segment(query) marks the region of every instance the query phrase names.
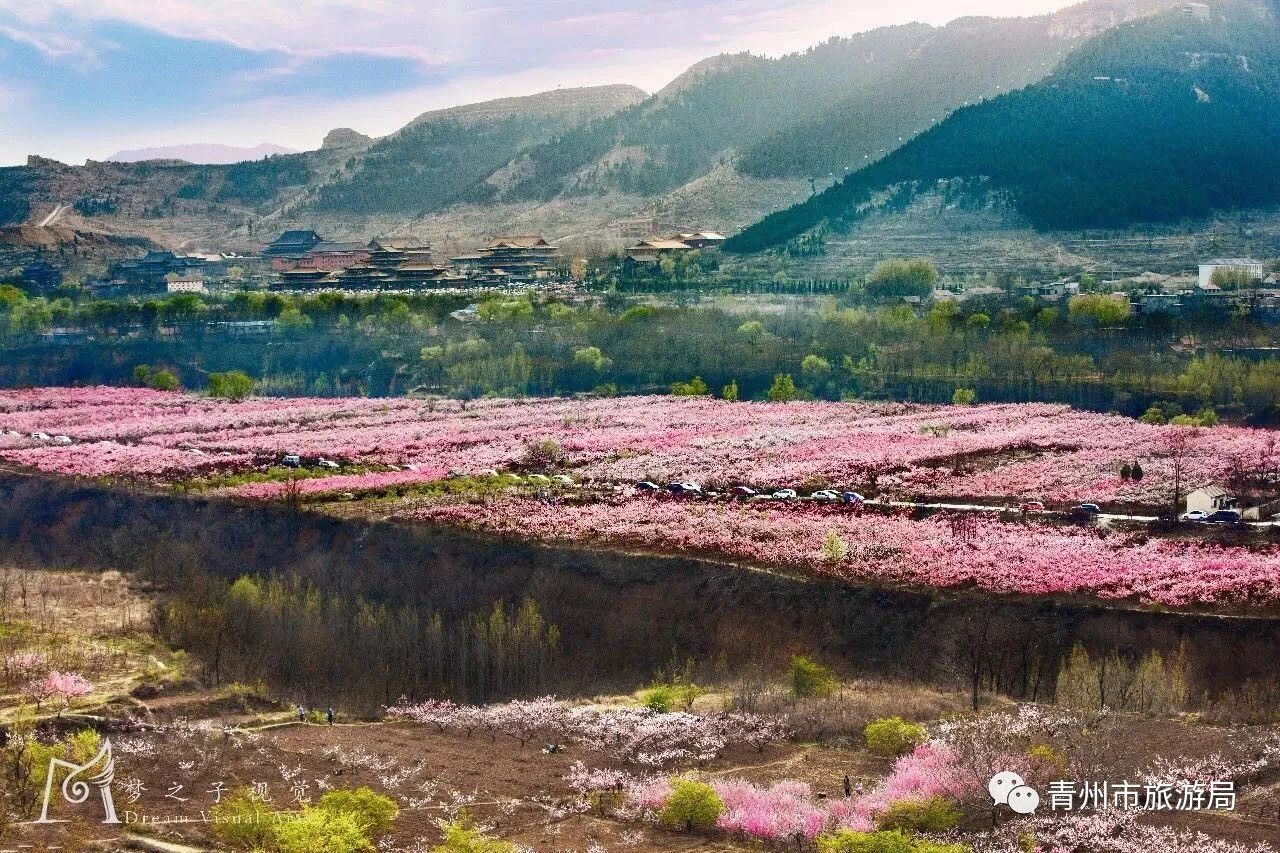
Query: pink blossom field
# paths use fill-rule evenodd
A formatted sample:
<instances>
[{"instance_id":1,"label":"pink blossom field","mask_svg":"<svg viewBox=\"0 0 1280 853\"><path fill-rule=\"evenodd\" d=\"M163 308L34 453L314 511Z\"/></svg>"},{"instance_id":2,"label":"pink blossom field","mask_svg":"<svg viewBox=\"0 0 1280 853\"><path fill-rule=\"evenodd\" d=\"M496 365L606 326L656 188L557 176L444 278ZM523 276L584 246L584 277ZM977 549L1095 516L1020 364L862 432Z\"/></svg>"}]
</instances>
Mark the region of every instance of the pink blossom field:
<instances>
[{"instance_id":1,"label":"pink blossom field","mask_svg":"<svg viewBox=\"0 0 1280 853\"><path fill-rule=\"evenodd\" d=\"M48 472L161 484L209 475L264 470L289 452L342 463L335 471L308 469L308 478L293 483L255 482L225 488L239 497L259 499L398 489L462 473L519 468L531 443L552 440L565 452L564 470L578 483L600 488L571 489L539 501L528 487L514 486L476 496L409 496L390 510L399 517L553 541L704 555L876 584L932 588L975 588L1003 594L1077 595L1177 607L1272 607L1280 601L1280 550L1271 545L1223 545L1197 539L1148 537L1076 527L975 518L960 532L947 518L914 519L804 503L736 503L653 498L614 487L640 480L694 480L708 488L734 485L875 488L897 495L1113 502L1157 507L1169 501L1171 463L1163 447L1188 428L1151 426L1124 418L1041 404L958 407L871 403L742 403L668 397L573 400L482 400L463 406L456 401L255 398L235 403L182 394L117 388L51 389L0 392L0 461ZM1278 467L1274 432L1217 426L1197 433L1184 464L1184 487L1225 477L1229 468L1266 477ZM1122 479L1117 471L1125 461L1138 461L1147 473L1140 482ZM32 432L69 437L70 445L32 439Z\"/></svg>"},{"instance_id":2,"label":"pink blossom field","mask_svg":"<svg viewBox=\"0 0 1280 853\"><path fill-rule=\"evenodd\" d=\"M1186 428L1145 425L1123 417L1084 412L1051 404L1000 404L960 407L881 403L732 403L704 398L644 397L584 400L482 400L463 406L455 401L255 398L234 403L185 394L121 388L47 388L0 392L0 458L19 465L67 475L178 479L209 469L246 470L291 453L367 466L426 469L418 479L427 481L442 471L476 472L517 464L530 441L554 440L562 446L575 479L602 482L693 480L707 487L741 484L779 487L818 483L908 495L1162 504L1168 500L1171 466L1163 448L1170 435ZM1280 470L1276 432L1220 426L1200 433L1185 464L1191 485L1223 478L1230 467L1262 473ZM1137 461L1147 474L1140 482L1121 479L1120 465ZM34 432L68 436L75 443L65 447L28 438Z\"/></svg>"},{"instance_id":3,"label":"pink blossom field","mask_svg":"<svg viewBox=\"0 0 1280 853\"><path fill-rule=\"evenodd\" d=\"M838 507L785 504L718 504L633 496L588 504L558 504L522 498L482 502L437 502L406 509L401 517L552 541L730 558L754 565L780 567L865 583L920 588L977 588L996 593L1031 595L1081 595L1177 607L1272 605L1280 601L1280 550L1273 546L1250 548L1159 538L1131 538L1117 533L1103 538L1092 528L1010 523L984 517L960 535L945 516L916 520L903 515L855 514ZM843 556L823 549L824 543L833 533L844 546Z\"/></svg>"}]
</instances>

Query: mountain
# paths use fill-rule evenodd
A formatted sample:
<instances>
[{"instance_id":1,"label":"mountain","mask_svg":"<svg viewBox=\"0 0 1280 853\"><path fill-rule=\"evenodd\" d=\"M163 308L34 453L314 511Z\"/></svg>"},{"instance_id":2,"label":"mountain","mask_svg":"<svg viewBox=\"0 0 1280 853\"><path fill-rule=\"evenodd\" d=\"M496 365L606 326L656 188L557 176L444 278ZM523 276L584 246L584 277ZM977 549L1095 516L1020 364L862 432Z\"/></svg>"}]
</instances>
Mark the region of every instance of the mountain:
<instances>
[{"instance_id":1,"label":"mountain","mask_svg":"<svg viewBox=\"0 0 1280 853\"><path fill-rule=\"evenodd\" d=\"M209 143L190 144L143 148L118 151L105 159L110 162L130 163L153 160L177 160L197 164L227 164L260 159L273 155L299 153L294 149L269 143L263 143L249 147L240 147Z\"/></svg>"},{"instance_id":2,"label":"mountain","mask_svg":"<svg viewBox=\"0 0 1280 853\"><path fill-rule=\"evenodd\" d=\"M474 188L470 199L486 203L544 201L560 196L590 196L613 191L648 196L665 194L728 162L752 178L806 178L843 172L919 133L959 106L1045 77L1081 40L1126 20L1168 5L1169 0L1092 0L1054 15L1013 19L965 18L941 28L918 24L882 28L847 38L833 38L804 52L769 60L747 54L714 57L697 64L649 99L604 120L583 126L531 149Z\"/></svg>"},{"instance_id":3,"label":"mountain","mask_svg":"<svg viewBox=\"0 0 1280 853\"><path fill-rule=\"evenodd\" d=\"M1126 226L1138 222L1164 222L1205 215L1216 209L1254 207L1280 201L1280 50L1280 25L1274 15L1250 3L1215 4L1212 18L1206 22L1179 10L1134 22L1095 37L1072 54L1050 78L1029 87L956 112L943 123L807 201L771 215L732 238L725 248L741 252L777 245L827 220L839 225L857 217L878 192L909 182L927 185L954 178L981 178L989 188L1009 194L1020 213L1040 229Z\"/></svg>"},{"instance_id":4,"label":"mountain","mask_svg":"<svg viewBox=\"0 0 1280 853\"><path fill-rule=\"evenodd\" d=\"M547 140L568 129L614 113L644 98L646 94L633 86L612 86L559 90L521 98L509 98L423 113L398 132L375 142L349 163L340 176L321 187L310 207L317 211L352 214L389 213L413 214L440 209L475 197L474 186L507 164L524 149Z\"/></svg>"}]
</instances>

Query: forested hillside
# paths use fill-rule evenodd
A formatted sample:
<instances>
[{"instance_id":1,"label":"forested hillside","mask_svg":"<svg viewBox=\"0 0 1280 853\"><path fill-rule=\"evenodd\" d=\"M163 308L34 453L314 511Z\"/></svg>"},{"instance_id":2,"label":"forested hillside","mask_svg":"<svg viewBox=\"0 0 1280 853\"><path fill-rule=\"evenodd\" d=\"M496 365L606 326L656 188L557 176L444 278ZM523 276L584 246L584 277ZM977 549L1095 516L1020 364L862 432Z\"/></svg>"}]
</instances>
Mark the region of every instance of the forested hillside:
<instances>
[{"instance_id":1,"label":"forested hillside","mask_svg":"<svg viewBox=\"0 0 1280 853\"><path fill-rule=\"evenodd\" d=\"M1280 30L1274 16L1249 3L1216 4L1210 23L1175 10L1121 27L1093 39L1074 52L1050 78L1027 88L957 112L945 122L808 201L770 216L733 238L727 249L752 252L787 240L824 221L848 220L878 191L897 184L984 175L995 189L1009 192L1021 213L1043 230L1168 221L1204 215L1215 209L1256 206L1280 200L1280 55Z\"/></svg>"},{"instance_id":2,"label":"forested hillside","mask_svg":"<svg viewBox=\"0 0 1280 853\"><path fill-rule=\"evenodd\" d=\"M400 131L375 142L367 151L351 157L341 177L321 187L313 207L325 212L361 214L386 212L412 214L442 209L455 202L476 200L478 183L519 155L524 148L546 141L580 123L607 116L645 96L641 90L626 86L606 86L553 92L526 98L515 98L424 114Z\"/></svg>"},{"instance_id":3,"label":"forested hillside","mask_svg":"<svg viewBox=\"0 0 1280 853\"><path fill-rule=\"evenodd\" d=\"M644 195L664 193L704 175L719 162L731 161L743 173L755 178L820 178L843 174L918 134L964 104L1042 79L1083 38L1160 5L1156 0L1093 0L1055 15L1013 19L965 18L941 28L918 24L883 28L845 38L835 38L801 53L770 60L746 55L719 57L698 65L652 98L614 116L564 134L523 154L505 173L483 182L472 196L477 200L546 200L563 193L583 195L613 190Z\"/></svg>"}]
</instances>

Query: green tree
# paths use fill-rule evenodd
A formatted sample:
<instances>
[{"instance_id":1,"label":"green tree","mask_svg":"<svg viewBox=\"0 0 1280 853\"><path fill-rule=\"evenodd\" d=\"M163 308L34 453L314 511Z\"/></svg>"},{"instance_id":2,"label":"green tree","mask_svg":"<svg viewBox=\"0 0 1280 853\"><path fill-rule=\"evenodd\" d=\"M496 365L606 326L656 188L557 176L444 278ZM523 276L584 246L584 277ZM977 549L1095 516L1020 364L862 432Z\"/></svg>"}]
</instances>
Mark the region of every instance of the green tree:
<instances>
[{"instance_id":1,"label":"green tree","mask_svg":"<svg viewBox=\"0 0 1280 853\"><path fill-rule=\"evenodd\" d=\"M262 850L272 840L275 823L273 810L253 794L252 789L244 788L231 793L210 809L213 834L226 845L232 848L244 850Z\"/></svg>"},{"instance_id":2,"label":"green tree","mask_svg":"<svg viewBox=\"0 0 1280 853\"><path fill-rule=\"evenodd\" d=\"M911 297L925 298L931 294L939 278L937 269L931 260L923 259L910 260L890 259L878 263L866 279L866 291L868 296L875 299L889 299Z\"/></svg>"},{"instance_id":3,"label":"green tree","mask_svg":"<svg viewBox=\"0 0 1280 853\"><path fill-rule=\"evenodd\" d=\"M322 795L317 803L318 807L332 813L350 815L366 834L373 838L377 838L388 832L399 813L399 809L394 800L378 793L367 787L331 790Z\"/></svg>"},{"instance_id":4,"label":"green tree","mask_svg":"<svg viewBox=\"0 0 1280 853\"><path fill-rule=\"evenodd\" d=\"M714 826L724 809L723 801L710 785L687 778L676 778L671 780L671 792L667 798L660 815L661 820L666 826L683 827L687 832L697 828L705 829Z\"/></svg>"},{"instance_id":5,"label":"green tree","mask_svg":"<svg viewBox=\"0 0 1280 853\"><path fill-rule=\"evenodd\" d=\"M674 396L704 396L710 393L708 386L701 377L696 376L687 382L676 382L671 385L671 394Z\"/></svg>"},{"instance_id":6,"label":"green tree","mask_svg":"<svg viewBox=\"0 0 1280 853\"><path fill-rule=\"evenodd\" d=\"M273 843L270 848L277 853L314 853L319 850L328 853L360 853L377 849L353 815L317 807L303 808L300 814L278 821L272 829Z\"/></svg>"},{"instance_id":7,"label":"green tree","mask_svg":"<svg viewBox=\"0 0 1280 853\"><path fill-rule=\"evenodd\" d=\"M722 399L729 401L737 401L739 398L738 386L736 380L732 380L722 388L721 395Z\"/></svg>"},{"instance_id":8,"label":"green tree","mask_svg":"<svg viewBox=\"0 0 1280 853\"><path fill-rule=\"evenodd\" d=\"M514 844L488 836L475 828L469 814L463 809L454 820L445 825L443 843L432 848L431 853L517 853L518 849Z\"/></svg>"},{"instance_id":9,"label":"green tree","mask_svg":"<svg viewBox=\"0 0 1280 853\"><path fill-rule=\"evenodd\" d=\"M775 374L773 381L767 392L767 399L771 402L787 402L797 399L799 394L791 374Z\"/></svg>"},{"instance_id":10,"label":"green tree","mask_svg":"<svg viewBox=\"0 0 1280 853\"><path fill-rule=\"evenodd\" d=\"M902 830L913 833L936 833L945 832L958 826L964 815L953 805L940 795L921 800L911 799L900 800L891 804L876 817L877 828L883 830Z\"/></svg>"},{"instance_id":11,"label":"green tree","mask_svg":"<svg viewBox=\"0 0 1280 853\"><path fill-rule=\"evenodd\" d=\"M1068 303L1068 316L1074 322L1104 327L1116 326L1128 320L1131 314L1131 308L1127 299L1109 295L1090 293L1082 293L1071 297Z\"/></svg>"},{"instance_id":12,"label":"green tree","mask_svg":"<svg viewBox=\"0 0 1280 853\"><path fill-rule=\"evenodd\" d=\"M806 385L816 391L829 377L831 373L831 366L829 361L815 354L810 354L805 356L801 363L801 376Z\"/></svg>"},{"instance_id":13,"label":"green tree","mask_svg":"<svg viewBox=\"0 0 1280 853\"><path fill-rule=\"evenodd\" d=\"M917 837L901 830L863 832L847 829L842 829L818 837L817 846L819 853L972 853L972 849L966 845L935 842Z\"/></svg>"},{"instance_id":14,"label":"green tree","mask_svg":"<svg viewBox=\"0 0 1280 853\"><path fill-rule=\"evenodd\" d=\"M210 373L208 377L208 392L211 397L239 401L251 395L254 390L254 380L241 371L230 371L222 373Z\"/></svg>"},{"instance_id":15,"label":"green tree","mask_svg":"<svg viewBox=\"0 0 1280 853\"><path fill-rule=\"evenodd\" d=\"M909 751L926 740L927 734L923 726L908 722L897 716L873 720L864 727L864 735L869 751L887 757L897 756Z\"/></svg>"},{"instance_id":16,"label":"green tree","mask_svg":"<svg viewBox=\"0 0 1280 853\"><path fill-rule=\"evenodd\" d=\"M176 391L180 386L178 380L174 373L168 370L160 370L151 374L147 380L147 385L155 390L168 391Z\"/></svg>"},{"instance_id":17,"label":"green tree","mask_svg":"<svg viewBox=\"0 0 1280 853\"><path fill-rule=\"evenodd\" d=\"M969 406L974 404L976 400L976 391L966 388L957 388L952 396L952 405Z\"/></svg>"},{"instance_id":18,"label":"green tree","mask_svg":"<svg viewBox=\"0 0 1280 853\"><path fill-rule=\"evenodd\" d=\"M598 347L589 346L576 349L573 358L575 364L586 366L597 372L602 372L608 369L613 365L613 361L604 354Z\"/></svg>"},{"instance_id":19,"label":"green tree","mask_svg":"<svg viewBox=\"0 0 1280 853\"><path fill-rule=\"evenodd\" d=\"M1219 267L1213 271L1210 282L1223 290L1236 290L1247 289L1255 286L1257 282L1248 269L1241 267Z\"/></svg>"},{"instance_id":20,"label":"green tree","mask_svg":"<svg viewBox=\"0 0 1280 853\"><path fill-rule=\"evenodd\" d=\"M834 691L837 683L835 676L828 668L804 655L796 655L790 660L789 671L792 693L797 698L830 696Z\"/></svg>"}]
</instances>

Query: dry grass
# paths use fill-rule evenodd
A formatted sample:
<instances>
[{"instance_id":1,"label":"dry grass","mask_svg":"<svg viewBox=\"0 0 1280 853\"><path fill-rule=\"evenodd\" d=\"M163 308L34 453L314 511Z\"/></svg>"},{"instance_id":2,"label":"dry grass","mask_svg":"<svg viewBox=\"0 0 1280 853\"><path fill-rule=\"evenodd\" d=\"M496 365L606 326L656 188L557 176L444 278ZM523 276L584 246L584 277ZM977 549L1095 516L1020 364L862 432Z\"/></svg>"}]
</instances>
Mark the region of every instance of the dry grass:
<instances>
[{"instance_id":1,"label":"dry grass","mask_svg":"<svg viewBox=\"0 0 1280 853\"><path fill-rule=\"evenodd\" d=\"M164 648L150 633L153 602L130 584L119 571L97 573L41 570L6 564L0 566L0 720L23 703L26 684L51 670L78 672L95 685L94 693L76 703L82 707L95 706L129 692L142 681L169 677L182 669L182 657ZM13 663L27 653L38 655L39 665L25 670Z\"/></svg>"}]
</instances>

